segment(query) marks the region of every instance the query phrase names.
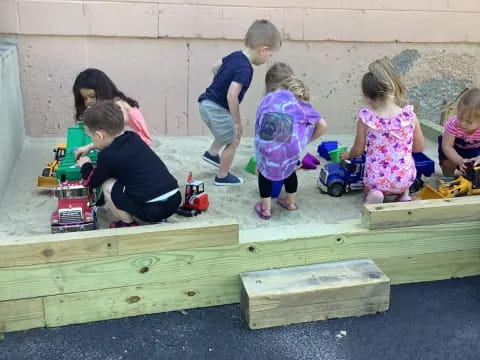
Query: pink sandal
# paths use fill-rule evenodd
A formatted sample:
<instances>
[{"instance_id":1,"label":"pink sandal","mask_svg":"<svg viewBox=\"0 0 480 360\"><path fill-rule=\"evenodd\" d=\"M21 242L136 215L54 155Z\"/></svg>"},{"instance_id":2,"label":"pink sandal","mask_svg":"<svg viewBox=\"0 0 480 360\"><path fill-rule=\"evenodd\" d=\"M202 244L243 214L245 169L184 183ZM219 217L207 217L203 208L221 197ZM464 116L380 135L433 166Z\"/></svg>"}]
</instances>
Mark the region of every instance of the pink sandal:
<instances>
[{"instance_id":1,"label":"pink sandal","mask_svg":"<svg viewBox=\"0 0 480 360\"><path fill-rule=\"evenodd\" d=\"M366 198L365 204L376 204L383 203L384 199L384 195L381 191L377 190L370 190Z\"/></svg>"},{"instance_id":2,"label":"pink sandal","mask_svg":"<svg viewBox=\"0 0 480 360\"><path fill-rule=\"evenodd\" d=\"M290 211L294 211L298 209L296 203L287 203L286 198L287 197L278 197L277 200L277 204Z\"/></svg>"},{"instance_id":3,"label":"pink sandal","mask_svg":"<svg viewBox=\"0 0 480 360\"><path fill-rule=\"evenodd\" d=\"M396 197L394 201L397 202L407 202L412 201L411 197L410 197L408 192L404 192Z\"/></svg>"},{"instance_id":4,"label":"pink sandal","mask_svg":"<svg viewBox=\"0 0 480 360\"><path fill-rule=\"evenodd\" d=\"M271 209L266 209L262 207L262 203L260 202L259 202L255 204L254 208L259 217L264 220L269 220L271 217Z\"/></svg>"}]
</instances>

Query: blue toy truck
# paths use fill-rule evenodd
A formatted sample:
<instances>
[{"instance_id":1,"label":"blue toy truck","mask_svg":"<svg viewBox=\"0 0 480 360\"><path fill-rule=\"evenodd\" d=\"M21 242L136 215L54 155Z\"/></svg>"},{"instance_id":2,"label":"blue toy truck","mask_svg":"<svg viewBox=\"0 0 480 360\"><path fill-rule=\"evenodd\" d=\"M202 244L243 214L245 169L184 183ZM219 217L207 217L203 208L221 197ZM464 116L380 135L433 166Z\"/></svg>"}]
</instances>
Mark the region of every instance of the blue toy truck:
<instances>
[{"instance_id":1,"label":"blue toy truck","mask_svg":"<svg viewBox=\"0 0 480 360\"><path fill-rule=\"evenodd\" d=\"M363 189L363 178L365 163L365 155L349 160L342 160L338 163L334 163L328 164L321 168L318 182L318 186L321 191L335 197L340 197L344 192L348 192L352 190Z\"/></svg>"},{"instance_id":2,"label":"blue toy truck","mask_svg":"<svg viewBox=\"0 0 480 360\"><path fill-rule=\"evenodd\" d=\"M343 160L339 163L334 163L328 164L321 168L318 182L318 186L321 191L335 197L339 197L344 193L353 190L363 189L363 179L365 163L365 156L363 155L348 161ZM417 178L410 188L410 193L416 192L423 187L423 183L422 176L430 177L434 172L434 162L423 153L413 153L414 158L417 171Z\"/></svg>"}]
</instances>

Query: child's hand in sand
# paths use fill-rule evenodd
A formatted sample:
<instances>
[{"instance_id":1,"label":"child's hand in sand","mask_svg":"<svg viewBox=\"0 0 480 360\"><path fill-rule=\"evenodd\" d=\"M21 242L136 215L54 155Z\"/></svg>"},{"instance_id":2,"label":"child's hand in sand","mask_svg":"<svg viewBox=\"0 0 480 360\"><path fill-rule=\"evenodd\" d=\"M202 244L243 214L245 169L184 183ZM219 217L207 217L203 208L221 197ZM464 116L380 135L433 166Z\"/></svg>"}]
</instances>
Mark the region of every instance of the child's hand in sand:
<instances>
[{"instance_id":1,"label":"child's hand in sand","mask_svg":"<svg viewBox=\"0 0 480 360\"><path fill-rule=\"evenodd\" d=\"M86 156L84 156L80 157L77 161L76 164L78 167L82 167L83 165L87 163L91 163L91 159L90 158Z\"/></svg>"}]
</instances>

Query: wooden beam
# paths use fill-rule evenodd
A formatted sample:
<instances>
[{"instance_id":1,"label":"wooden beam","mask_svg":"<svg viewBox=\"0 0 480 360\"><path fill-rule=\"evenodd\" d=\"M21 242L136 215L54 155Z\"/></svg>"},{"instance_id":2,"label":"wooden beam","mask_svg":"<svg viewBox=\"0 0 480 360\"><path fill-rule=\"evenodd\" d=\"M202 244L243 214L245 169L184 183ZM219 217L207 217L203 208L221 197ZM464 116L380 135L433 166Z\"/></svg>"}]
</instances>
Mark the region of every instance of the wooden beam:
<instances>
[{"instance_id":1,"label":"wooden beam","mask_svg":"<svg viewBox=\"0 0 480 360\"><path fill-rule=\"evenodd\" d=\"M0 323L4 329L5 332L9 332L23 330L45 326L44 310L43 303L41 298L34 298L30 299L25 299L10 301L6 301L0 302ZM2 332L0 328L0 333Z\"/></svg>"},{"instance_id":2,"label":"wooden beam","mask_svg":"<svg viewBox=\"0 0 480 360\"><path fill-rule=\"evenodd\" d=\"M153 231L134 232L118 239L118 255L134 254L144 252L196 248L235 245L239 243L239 228L238 221L234 219L227 219L208 223L199 223L189 224L188 222L176 224L164 224L160 225ZM142 230L142 226L134 229Z\"/></svg>"},{"instance_id":3,"label":"wooden beam","mask_svg":"<svg viewBox=\"0 0 480 360\"><path fill-rule=\"evenodd\" d=\"M380 258L374 259L375 262L390 279L392 284L400 284L420 282L442 280L454 278L460 278L480 275L480 247L479 249L423 254L411 256L402 256L387 258Z\"/></svg>"},{"instance_id":4,"label":"wooden beam","mask_svg":"<svg viewBox=\"0 0 480 360\"><path fill-rule=\"evenodd\" d=\"M238 302L240 285L238 275L231 275L223 277L211 277L182 282L160 283L93 291L62 295L52 296L44 298L46 326L49 327L81 323L169 311L228 304Z\"/></svg>"},{"instance_id":5,"label":"wooden beam","mask_svg":"<svg viewBox=\"0 0 480 360\"><path fill-rule=\"evenodd\" d=\"M473 221L480 221L480 196L470 196L450 199L424 200L418 200L410 202L403 202L379 204L368 204L363 206L362 211L362 223L368 229L385 229L399 227L408 227L422 225L432 225L445 223L449 223Z\"/></svg>"},{"instance_id":6,"label":"wooden beam","mask_svg":"<svg viewBox=\"0 0 480 360\"><path fill-rule=\"evenodd\" d=\"M443 134L443 126L439 124L429 120L419 120L424 136L428 139L436 143L438 140L438 136Z\"/></svg>"},{"instance_id":7,"label":"wooden beam","mask_svg":"<svg viewBox=\"0 0 480 360\"><path fill-rule=\"evenodd\" d=\"M0 268L29 265L98 258L135 253L216 246L234 245L238 243L238 222L232 219L228 219L212 223L186 223L153 225L131 228L107 229L92 231L34 236L12 239L0 245Z\"/></svg>"},{"instance_id":8,"label":"wooden beam","mask_svg":"<svg viewBox=\"0 0 480 360\"><path fill-rule=\"evenodd\" d=\"M306 239L306 263L310 264L357 258L372 258L382 269L390 277L384 268L380 266L379 259L390 259L405 256L405 257L417 255L480 249L480 222L444 224L403 228L372 230L366 230L362 232L346 232L331 236Z\"/></svg>"},{"instance_id":9,"label":"wooden beam","mask_svg":"<svg viewBox=\"0 0 480 360\"><path fill-rule=\"evenodd\" d=\"M13 244L0 245L0 268L4 268L17 266L60 262L64 261L108 257L116 254L117 252L115 239L107 235L102 235L97 233L95 237L87 236L83 239L77 235L73 238L67 234L59 234L44 236L32 237L27 240L32 242L21 241Z\"/></svg>"},{"instance_id":10,"label":"wooden beam","mask_svg":"<svg viewBox=\"0 0 480 360\"><path fill-rule=\"evenodd\" d=\"M255 329L349 316L358 316L386 311L389 307L390 289L390 281L371 259L357 259L352 260L286 268L249 272L240 275L242 288L240 302L250 328Z\"/></svg>"},{"instance_id":11,"label":"wooden beam","mask_svg":"<svg viewBox=\"0 0 480 360\"><path fill-rule=\"evenodd\" d=\"M261 246L256 244L244 244L232 246L212 247L146 253L76 261L4 268L0 269L0 301L5 300L62 294L127 286L131 286L172 281L185 281L203 277L237 275L241 272L272 267L276 267L303 264L305 260L305 243L303 239L295 239L291 241L262 243Z\"/></svg>"},{"instance_id":12,"label":"wooden beam","mask_svg":"<svg viewBox=\"0 0 480 360\"><path fill-rule=\"evenodd\" d=\"M459 223L383 230L367 230L358 223L354 225L340 225L337 231L326 235L295 238L295 232L290 233L291 239L283 241L266 241L227 246L155 252L67 262L43 264L0 269L0 301L70 293L172 281L187 281L204 277L236 275L243 272L273 268L367 257L375 259L422 254L436 252L446 252L479 249L480 222Z\"/></svg>"},{"instance_id":13,"label":"wooden beam","mask_svg":"<svg viewBox=\"0 0 480 360\"><path fill-rule=\"evenodd\" d=\"M44 297L46 326L58 326L81 323L177 310L228 304L240 302L240 284L238 275L214 277L181 282L174 281L170 282L92 291L48 297ZM375 259L375 262L390 279L392 284L397 284L448 279L469 276L480 275L480 249L470 250Z\"/></svg>"}]
</instances>

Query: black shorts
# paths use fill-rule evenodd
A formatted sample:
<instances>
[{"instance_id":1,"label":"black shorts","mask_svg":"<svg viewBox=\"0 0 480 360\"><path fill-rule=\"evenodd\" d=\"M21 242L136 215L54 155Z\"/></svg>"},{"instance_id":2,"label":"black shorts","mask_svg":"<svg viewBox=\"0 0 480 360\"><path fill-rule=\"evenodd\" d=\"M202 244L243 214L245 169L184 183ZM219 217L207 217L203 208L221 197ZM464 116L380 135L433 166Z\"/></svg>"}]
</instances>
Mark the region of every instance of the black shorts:
<instances>
[{"instance_id":1,"label":"black shorts","mask_svg":"<svg viewBox=\"0 0 480 360\"><path fill-rule=\"evenodd\" d=\"M158 222L171 216L180 206L182 199L181 195L179 191L164 201L146 202L141 203L127 194L123 194L123 188L124 186L117 181L112 188L111 196L114 204L117 208L126 212L138 219L147 222Z\"/></svg>"},{"instance_id":2,"label":"black shorts","mask_svg":"<svg viewBox=\"0 0 480 360\"><path fill-rule=\"evenodd\" d=\"M474 158L480 155L480 148L465 149L457 146L457 139L456 139L453 147L461 157L465 159L469 159ZM438 148L439 160L442 161L446 159L448 159L447 158L443 151L442 146L442 142L443 136L441 135L439 136L438 137Z\"/></svg>"}]
</instances>

